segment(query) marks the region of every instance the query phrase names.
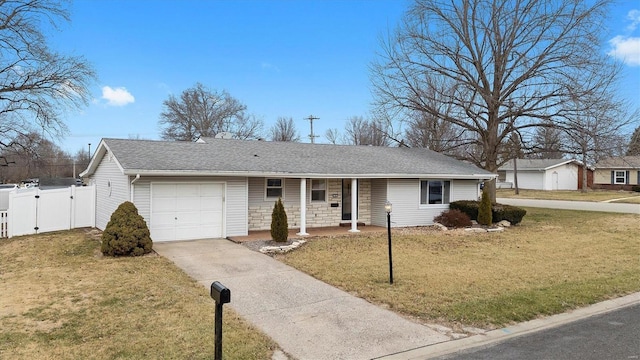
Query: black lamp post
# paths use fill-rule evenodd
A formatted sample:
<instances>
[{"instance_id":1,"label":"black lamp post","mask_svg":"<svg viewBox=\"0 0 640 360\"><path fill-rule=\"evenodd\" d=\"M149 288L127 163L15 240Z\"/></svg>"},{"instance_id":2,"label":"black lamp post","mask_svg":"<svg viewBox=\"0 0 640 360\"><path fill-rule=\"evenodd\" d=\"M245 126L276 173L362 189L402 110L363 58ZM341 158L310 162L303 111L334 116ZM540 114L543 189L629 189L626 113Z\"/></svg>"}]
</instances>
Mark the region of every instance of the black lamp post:
<instances>
[{"instance_id":1,"label":"black lamp post","mask_svg":"<svg viewBox=\"0 0 640 360\"><path fill-rule=\"evenodd\" d=\"M386 201L385 206L385 210L387 214L388 245L389 259L389 268L390 284L393 284L393 273L392 256L391 233L391 220L390 216L392 209L392 204L388 201Z\"/></svg>"}]
</instances>

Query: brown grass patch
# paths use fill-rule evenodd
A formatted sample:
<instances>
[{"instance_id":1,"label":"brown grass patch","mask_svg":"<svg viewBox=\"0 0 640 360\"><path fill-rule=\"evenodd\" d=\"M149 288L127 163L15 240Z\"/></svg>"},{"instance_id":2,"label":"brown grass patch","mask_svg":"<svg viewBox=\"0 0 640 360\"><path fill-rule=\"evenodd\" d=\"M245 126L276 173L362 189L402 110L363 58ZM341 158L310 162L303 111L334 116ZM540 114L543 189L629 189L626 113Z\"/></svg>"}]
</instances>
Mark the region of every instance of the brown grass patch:
<instances>
[{"instance_id":1,"label":"brown grass patch","mask_svg":"<svg viewBox=\"0 0 640 360\"><path fill-rule=\"evenodd\" d=\"M393 231L394 284L389 286L387 241L386 234L312 240L299 250L277 258L320 279L377 304L381 304L401 313L427 321L443 321L447 323L494 327L555 313L640 290L640 268L637 261L640 256L640 216L530 208L521 225L513 227L502 233L469 233L461 231L411 233L401 229Z\"/></svg>"},{"instance_id":2,"label":"brown grass patch","mask_svg":"<svg viewBox=\"0 0 640 360\"><path fill-rule=\"evenodd\" d=\"M640 193L629 191L607 190L588 190L586 193L579 190L574 191L564 190L558 190L550 191L538 190L520 189L517 196L514 189L496 189L496 196L504 198L527 199L558 200L581 201L597 202L625 198L629 198L618 202L640 203Z\"/></svg>"},{"instance_id":3,"label":"brown grass patch","mask_svg":"<svg viewBox=\"0 0 640 360\"><path fill-rule=\"evenodd\" d=\"M214 304L207 291L166 259L153 254L135 258L111 258L100 255L98 241L80 230L0 240L0 358L15 359L38 359L81 358L104 359L118 358L213 359L214 343L213 323ZM246 323L227 307L224 320L224 357L233 359L270 358L276 344Z\"/></svg>"}]
</instances>

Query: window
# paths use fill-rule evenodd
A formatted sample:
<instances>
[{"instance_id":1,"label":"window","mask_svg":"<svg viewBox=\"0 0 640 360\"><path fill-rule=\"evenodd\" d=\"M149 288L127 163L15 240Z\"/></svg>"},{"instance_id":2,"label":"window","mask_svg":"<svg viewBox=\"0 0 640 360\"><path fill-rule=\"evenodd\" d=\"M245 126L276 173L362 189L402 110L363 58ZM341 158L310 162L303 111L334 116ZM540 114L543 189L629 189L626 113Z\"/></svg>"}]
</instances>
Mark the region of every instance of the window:
<instances>
[{"instance_id":1,"label":"window","mask_svg":"<svg viewBox=\"0 0 640 360\"><path fill-rule=\"evenodd\" d=\"M626 184L626 171L615 171L614 180L614 184Z\"/></svg>"},{"instance_id":2,"label":"window","mask_svg":"<svg viewBox=\"0 0 640 360\"><path fill-rule=\"evenodd\" d=\"M267 178L266 181L266 198L282 198L283 196L283 180L281 179L271 178Z\"/></svg>"},{"instance_id":3,"label":"window","mask_svg":"<svg viewBox=\"0 0 640 360\"><path fill-rule=\"evenodd\" d=\"M424 205L433 204L448 204L450 201L450 181L440 180L422 180L420 183L420 204Z\"/></svg>"},{"instance_id":4,"label":"window","mask_svg":"<svg viewBox=\"0 0 640 360\"><path fill-rule=\"evenodd\" d=\"M326 201L326 188L327 181L324 179L312 179L311 182L311 200L314 201Z\"/></svg>"}]
</instances>

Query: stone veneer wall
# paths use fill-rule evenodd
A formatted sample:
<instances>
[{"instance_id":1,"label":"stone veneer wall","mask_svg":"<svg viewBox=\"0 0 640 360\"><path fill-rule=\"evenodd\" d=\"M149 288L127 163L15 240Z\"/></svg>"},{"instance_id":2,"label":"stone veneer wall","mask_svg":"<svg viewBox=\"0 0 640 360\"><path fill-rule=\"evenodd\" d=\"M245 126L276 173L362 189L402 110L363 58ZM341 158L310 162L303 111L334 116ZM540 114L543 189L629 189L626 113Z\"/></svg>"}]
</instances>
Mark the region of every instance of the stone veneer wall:
<instances>
[{"instance_id":1,"label":"stone veneer wall","mask_svg":"<svg viewBox=\"0 0 640 360\"><path fill-rule=\"evenodd\" d=\"M306 224L307 228L337 226L342 222L342 196L341 192L342 184L341 179L328 179L327 202L310 202L310 185L311 181L307 179L307 197ZM265 230L270 229L273 205L266 205L262 204L249 206L249 230ZM367 224L371 224L371 184L369 179L362 179L358 181L359 192L359 216L358 221ZM287 215L289 228L299 228L300 224L300 206L299 202L290 202L286 201L283 203ZM338 207L331 207L331 203L339 203ZM333 198L332 194L338 194L337 198Z\"/></svg>"}]
</instances>

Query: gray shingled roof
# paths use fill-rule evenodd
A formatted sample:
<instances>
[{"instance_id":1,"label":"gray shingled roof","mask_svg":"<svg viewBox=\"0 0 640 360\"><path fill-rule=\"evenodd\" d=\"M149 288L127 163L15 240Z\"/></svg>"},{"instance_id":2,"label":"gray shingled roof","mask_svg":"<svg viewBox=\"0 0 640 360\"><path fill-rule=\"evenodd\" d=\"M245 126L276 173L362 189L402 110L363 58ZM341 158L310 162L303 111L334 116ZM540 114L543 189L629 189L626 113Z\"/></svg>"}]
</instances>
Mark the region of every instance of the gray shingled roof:
<instances>
[{"instance_id":1,"label":"gray shingled roof","mask_svg":"<svg viewBox=\"0 0 640 360\"><path fill-rule=\"evenodd\" d=\"M608 168L629 169L640 169L640 156L623 156L619 157L612 157L603 159L596 164L595 167L604 169Z\"/></svg>"},{"instance_id":2,"label":"gray shingled roof","mask_svg":"<svg viewBox=\"0 0 640 360\"><path fill-rule=\"evenodd\" d=\"M576 160L564 159L518 159L517 164L518 170L529 171L542 171L546 169L561 165ZM499 170L513 170L513 161L512 159L499 168Z\"/></svg>"},{"instance_id":3,"label":"gray shingled roof","mask_svg":"<svg viewBox=\"0 0 640 360\"><path fill-rule=\"evenodd\" d=\"M398 177L419 177L427 175L441 175L456 178L492 178L492 174L474 166L426 149L336 145L283 142L252 141L225 139L213 139L207 138L205 143L187 142L113 139L104 139L100 146L106 145L123 168L125 174L184 174L203 175L222 174L251 176L274 175L339 176ZM88 174L96 170L90 166Z\"/></svg>"}]
</instances>

